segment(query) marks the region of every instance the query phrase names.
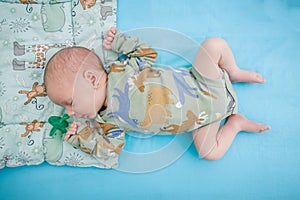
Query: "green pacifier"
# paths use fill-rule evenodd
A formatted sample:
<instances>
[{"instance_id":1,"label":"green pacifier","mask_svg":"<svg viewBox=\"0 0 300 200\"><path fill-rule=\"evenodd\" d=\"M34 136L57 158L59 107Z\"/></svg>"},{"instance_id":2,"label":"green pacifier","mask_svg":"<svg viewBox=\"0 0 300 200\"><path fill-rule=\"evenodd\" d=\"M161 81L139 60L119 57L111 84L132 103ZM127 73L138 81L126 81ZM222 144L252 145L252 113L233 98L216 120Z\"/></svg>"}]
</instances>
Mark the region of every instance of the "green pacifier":
<instances>
[{"instance_id":1,"label":"green pacifier","mask_svg":"<svg viewBox=\"0 0 300 200\"><path fill-rule=\"evenodd\" d=\"M50 132L50 136L52 136L57 132L55 131L60 131L62 133L66 133L67 131L68 125L69 127L69 122L66 120L70 118L69 117L67 114L65 114L61 117L57 116L53 116L49 117L48 122L53 126Z\"/></svg>"}]
</instances>

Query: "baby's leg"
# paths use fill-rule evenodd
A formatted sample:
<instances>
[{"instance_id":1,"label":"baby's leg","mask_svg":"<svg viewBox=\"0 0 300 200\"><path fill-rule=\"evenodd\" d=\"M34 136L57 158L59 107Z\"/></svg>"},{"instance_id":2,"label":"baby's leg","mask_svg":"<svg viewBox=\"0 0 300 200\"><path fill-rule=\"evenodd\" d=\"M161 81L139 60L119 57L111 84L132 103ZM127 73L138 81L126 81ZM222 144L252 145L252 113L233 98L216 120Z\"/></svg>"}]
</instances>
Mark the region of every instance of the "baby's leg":
<instances>
[{"instance_id":1,"label":"baby's leg","mask_svg":"<svg viewBox=\"0 0 300 200\"><path fill-rule=\"evenodd\" d=\"M242 131L255 132L263 132L270 129L269 126L260 124L249 120L239 114L235 114L230 116L222 128L220 128L220 122L216 122L193 132L194 139L194 143L199 154L202 158L210 160L216 160L221 158L229 148L238 132ZM213 79L217 79L221 78L220 67L226 70L232 82L250 82L263 83L264 81L261 75L254 72L239 69L239 68L236 64L232 51L224 40L220 38L212 38L204 41L197 54L194 63L194 67L202 74Z\"/></svg>"},{"instance_id":2,"label":"baby's leg","mask_svg":"<svg viewBox=\"0 0 300 200\"><path fill-rule=\"evenodd\" d=\"M231 82L247 82L264 83L265 81L261 75L257 73L249 71L239 69L239 68L236 64L232 51L228 45L223 39L219 38L211 38L206 40L205 40L199 49L194 62L194 67L201 73L209 78L216 79L220 77L219 67L225 69L229 75Z\"/></svg>"},{"instance_id":3,"label":"baby's leg","mask_svg":"<svg viewBox=\"0 0 300 200\"><path fill-rule=\"evenodd\" d=\"M227 121L222 128L219 129L220 125L220 122L216 122L214 123L199 129L193 132L194 142L196 148L198 152L199 156L207 160L218 160L224 155L231 145L234 139L238 132L242 131L253 132L263 132L269 130L270 128L269 126L260 124L256 122L250 121L240 114L234 114L229 117Z\"/></svg>"}]
</instances>

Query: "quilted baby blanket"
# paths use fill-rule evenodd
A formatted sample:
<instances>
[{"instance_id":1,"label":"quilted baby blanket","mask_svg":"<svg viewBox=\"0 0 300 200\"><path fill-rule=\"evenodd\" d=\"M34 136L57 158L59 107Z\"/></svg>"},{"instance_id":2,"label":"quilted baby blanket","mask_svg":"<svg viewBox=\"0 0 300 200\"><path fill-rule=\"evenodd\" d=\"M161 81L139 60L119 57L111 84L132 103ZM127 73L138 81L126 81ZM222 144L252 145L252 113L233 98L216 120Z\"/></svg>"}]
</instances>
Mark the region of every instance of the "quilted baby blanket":
<instances>
[{"instance_id":1,"label":"quilted baby blanket","mask_svg":"<svg viewBox=\"0 0 300 200\"><path fill-rule=\"evenodd\" d=\"M50 135L53 126L47 121L51 116L64 116L63 108L54 104L48 99L43 82L43 74L45 66L52 55L62 48L69 47L75 45L93 49L99 57L103 58L102 40L107 30L112 26L116 26L116 0L66 0L0 0L0 44L1 48L0 59L0 168L39 164L45 161L55 165L90 166L105 168L117 167L117 156L109 156L101 158L96 158L78 149L74 148L63 140L63 135L58 130L56 134ZM91 130L91 123L87 121L85 129ZM57 120L64 120L62 117Z\"/></svg>"}]
</instances>

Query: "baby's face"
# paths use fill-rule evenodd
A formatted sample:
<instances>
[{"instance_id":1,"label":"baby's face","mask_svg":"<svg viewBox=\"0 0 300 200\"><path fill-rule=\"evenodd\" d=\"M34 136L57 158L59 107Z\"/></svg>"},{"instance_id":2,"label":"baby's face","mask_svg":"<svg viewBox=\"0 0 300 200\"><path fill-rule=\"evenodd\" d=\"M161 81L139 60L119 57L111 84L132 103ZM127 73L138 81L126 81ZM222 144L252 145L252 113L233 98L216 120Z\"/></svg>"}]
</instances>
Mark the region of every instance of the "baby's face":
<instances>
[{"instance_id":1,"label":"baby's face","mask_svg":"<svg viewBox=\"0 0 300 200\"><path fill-rule=\"evenodd\" d=\"M68 78L61 83L56 83L54 81L47 85L47 92L50 99L55 103L64 107L67 111L69 116L73 116L74 115L79 118L95 118L98 112L102 106L106 104L106 90L107 76L104 71L101 80L97 88L96 88L81 74L77 74L77 76L73 77L74 81L70 82Z\"/></svg>"}]
</instances>

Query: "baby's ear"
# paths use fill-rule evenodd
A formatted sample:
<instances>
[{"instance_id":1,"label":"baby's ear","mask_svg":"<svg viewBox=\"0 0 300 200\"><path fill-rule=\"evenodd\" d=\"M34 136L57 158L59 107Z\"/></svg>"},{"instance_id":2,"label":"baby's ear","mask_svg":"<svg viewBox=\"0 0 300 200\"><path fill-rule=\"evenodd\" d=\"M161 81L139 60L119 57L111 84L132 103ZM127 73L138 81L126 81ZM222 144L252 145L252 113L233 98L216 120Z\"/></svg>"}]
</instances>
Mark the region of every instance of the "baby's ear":
<instances>
[{"instance_id":1,"label":"baby's ear","mask_svg":"<svg viewBox=\"0 0 300 200\"><path fill-rule=\"evenodd\" d=\"M97 76L97 75L94 71L88 70L84 72L84 78L90 83L91 83L94 88L97 88L99 81L99 76Z\"/></svg>"}]
</instances>

